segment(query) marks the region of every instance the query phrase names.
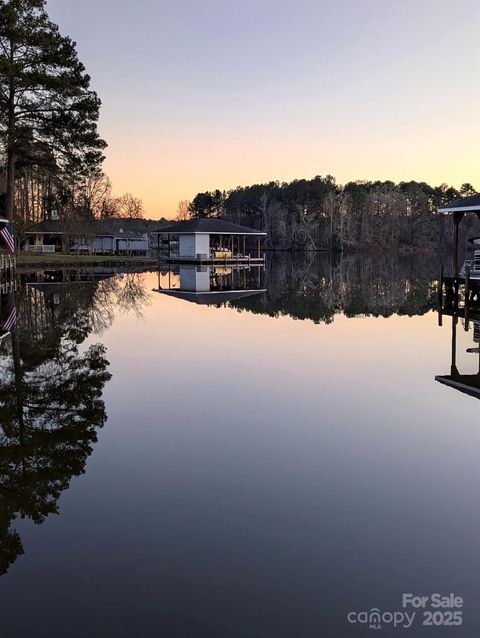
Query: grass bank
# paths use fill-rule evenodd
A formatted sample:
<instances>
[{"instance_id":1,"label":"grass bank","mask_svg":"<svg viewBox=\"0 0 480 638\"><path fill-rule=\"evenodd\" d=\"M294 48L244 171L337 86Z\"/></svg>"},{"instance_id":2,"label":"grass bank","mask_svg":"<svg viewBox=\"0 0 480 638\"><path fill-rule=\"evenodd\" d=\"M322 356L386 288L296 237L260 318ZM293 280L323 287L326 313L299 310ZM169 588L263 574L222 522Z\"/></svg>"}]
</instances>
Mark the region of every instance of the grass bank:
<instances>
[{"instance_id":1,"label":"grass bank","mask_svg":"<svg viewBox=\"0 0 480 638\"><path fill-rule=\"evenodd\" d=\"M113 266L119 266L124 265L128 266L157 265L157 259L153 257L131 257L111 255L74 255L52 254L48 255L24 254L20 253L17 257L17 266L20 268L49 268L76 267Z\"/></svg>"}]
</instances>

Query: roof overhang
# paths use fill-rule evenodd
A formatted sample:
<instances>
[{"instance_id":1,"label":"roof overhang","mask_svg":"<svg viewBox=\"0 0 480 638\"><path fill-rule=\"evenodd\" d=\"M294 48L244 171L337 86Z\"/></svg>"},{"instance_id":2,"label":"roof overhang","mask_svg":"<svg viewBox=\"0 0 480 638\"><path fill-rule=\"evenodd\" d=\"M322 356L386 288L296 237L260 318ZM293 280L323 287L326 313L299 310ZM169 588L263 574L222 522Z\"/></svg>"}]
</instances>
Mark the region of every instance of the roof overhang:
<instances>
[{"instance_id":1,"label":"roof overhang","mask_svg":"<svg viewBox=\"0 0 480 638\"><path fill-rule=\"evenodd\" d=\"M266 289L231 290L229 291L206 291L202 292L192 291L188 291L177 289L158 289L152 289L155 292L187 301L195 303L199 305L214 305L257 295L266 292Z\"/></svg>"},{"instance_id":2,"label":"roof overhang","mask_svg":"<svg viewBox=\"0 0 480 638\"><path fill-rule=\"evenodd\" d=\"M480 213L480 193L475 193L477 194L462 197L446 203L438 207L437 210L440 213L448 213L452 214L459 213Z\"/></svg>"},{"instance_id":3,"label":"roof overhang","mask_svg":"<svg viewBox=\"0 0 480 638\"><path fill-rule=\"evenodd\" d=\"M453 207L447 207L439 207L436 212L443 213L454 213L461 212L480 213L480 207L478 206Z\"/></svg>"},{"instance_id":4,"label":"roof overhang","mask_svg":"<svg viewBox=\"0 0 480 638\"><path fill-rule=\"evenodd\" d=\"M31 230L29 231L25 231L26 236L27 235L63 235L68 234L64 231L55 231Z\"/></svg>"},{"instance_id":5,"label":"roof overhang","mask_svg":"<svg viewBox=\"0 0 480 638\"><path fill-rule=\"evenodd\" d=\"M173 230L169 231L155 231L150 234L155 235L213 235L242 236L267 236L267 233L263 232L235 232L203 231L176 231Z\"/></svg>"},{"instance_id":6,"label":"roof overhang","mask_svg":"<svg viewBox=\"0 0 480 638\"><path fill-rule=\"evenodd\" d=\"M479 388L480 379L480 375L460 375L459 378L454 378L450 375L439 375L434 378L435 380L440 383L476 398L480 398L480 386Z\"/></svg>"}]
</instances>

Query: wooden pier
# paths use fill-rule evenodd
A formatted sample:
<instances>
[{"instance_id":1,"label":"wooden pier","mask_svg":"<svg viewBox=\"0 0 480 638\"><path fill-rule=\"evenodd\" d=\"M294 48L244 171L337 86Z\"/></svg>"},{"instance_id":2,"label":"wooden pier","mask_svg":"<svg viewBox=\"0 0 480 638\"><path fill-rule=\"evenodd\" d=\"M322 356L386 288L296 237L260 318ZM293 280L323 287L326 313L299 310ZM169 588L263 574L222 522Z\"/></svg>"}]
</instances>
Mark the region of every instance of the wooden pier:
<instances>
[{"instance_id":1,"label":"wooden pier","mask_svg":"<svg viewBox=\"0 0 480 638\"><path fill-rule=\"evenodd\" d=\"M167 256L159 255L158 260L160 265L161 264L197 265L202 266L214 265L215 266L229 266L242 265L244 266L265 265L265 255L258 257L235 255L232 257L227 257L217 258L205 256L189 257L181 256Z\"/></svg>"}]
</instances>

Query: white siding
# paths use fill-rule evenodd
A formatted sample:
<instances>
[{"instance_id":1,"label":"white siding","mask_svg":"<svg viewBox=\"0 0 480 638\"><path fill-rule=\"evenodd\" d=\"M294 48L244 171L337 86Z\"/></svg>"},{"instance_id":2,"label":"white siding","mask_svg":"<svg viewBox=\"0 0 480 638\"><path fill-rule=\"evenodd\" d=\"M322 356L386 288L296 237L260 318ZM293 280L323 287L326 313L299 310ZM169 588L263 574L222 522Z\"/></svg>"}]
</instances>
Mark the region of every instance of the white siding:
<instances>
[{"instance_id":1,"label":"white siding","mask_svg":"<svg viewBox=\"0 0 480 638\"><path fill-rule=\"evenodd\" d=\"M122 251L148 251L148 239L147 238L143 239L137 239L127 240L117 239L117 250Z\"/></svg>"},{"instance_id":2,"label":"white siding","mask_svg":"<svg viewBox=\"0 0 480 638\"><path fill-rule=\"evenodd\" d=\"M196 237L196 255L200 254L209 256L210 246L210 235L205 235L197 234Z\"/></svg>"},{"instance_id":3,"label":"white siding","mask_svg":"<svg viewBox=\"0 0 480 638\"><path fill-rule=\"evenodd\" d=\"M97 252L111 252L113 249L113 238L109 237L104 237L100 236L94 238L92 245L93 250Z\"/></svg>"},{"instance_id":4,"label":"white siding","mask_svg":"<svg viewBox=\"0 0 480 638\"><path fill-rule=\"evenodd\" d=\"M179 235L179 257L196 257L196 249L195 234L189 235Z\"/></svg>"},{"instance_id":5,"label":"white siding","mask_svg":"<svg viewBox=\"0 0 480 638\"><path fill-rule=\"evenodd\" d=\"M181 266L179 270L180 278L180 290L201 292L210 291L210 274L209 269L205 267L185 266Z\"/></svg>"},{"instance_id":6,"label":"white siding","mask_svg":"<svg viewBox=\"0 0 480 638\"><path fill-rule=\"evenodd\" d=\"M210 237L208 234L190 234L186 235L179 235L179 257L196 257L200 254L205 255L209 255Z\"/></svg>"}]
</instances>

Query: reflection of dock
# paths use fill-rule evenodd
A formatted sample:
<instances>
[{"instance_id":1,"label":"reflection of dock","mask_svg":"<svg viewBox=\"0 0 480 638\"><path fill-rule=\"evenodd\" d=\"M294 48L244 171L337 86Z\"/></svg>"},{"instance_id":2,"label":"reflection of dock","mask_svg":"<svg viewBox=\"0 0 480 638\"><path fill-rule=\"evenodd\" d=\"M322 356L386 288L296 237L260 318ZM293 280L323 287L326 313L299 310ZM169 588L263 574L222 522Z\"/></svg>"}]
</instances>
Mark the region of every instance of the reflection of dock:
<instances>
[{"instance_id":1,"label":"reflection of dock","mask_svg":"<svg viewBox=\"0 0 480 638\"><path fill-rule=\"evenodd\" d=\"M265 268L258 266L249 266L232 267L223 265L219 266L178 265L168 267L167 271L158 271L158 288L154 289L155 292L201 305L221 305L236 300L257 295L267 291L262 282Z\"/></svg>"},{"instance_id":2,"label":"reflection of dock","mask_svg":"<svg viewBox=\"0 0 480 638\"><path fill-rule=\"evenodd\" d=\"M451 317L452 325L451 348L451 366L449 375L438 375L434 379L442 384L474 397L480 399L480 351L478 347L467 349L467 353L479 355L478 372L471 374L462 374L459 370L457 363L457 330L459 322L463 322L464 329L467 333L473 323L473 334L474 342L478 345L480 338L480 281L466 277L445 277L441 276L439 283L438 293L439 297L438 302L439 325L442 325L444 316Z\"/></svg>"},{"instance_id":3,"label":"reflection of dock","mask_svg":"<svg viewBox=\"0 0 480 638\"><path fill-rule=\"evenodd\" d=\"M435 380L442 384L452 388L476 398L480 398L480 352L479 348L468 348L467 353L478 355L478 372L471 374L464 374L459 371L457 360L457 327L459 319L457 316L452 316L451 360L450 375L436 375ZM480 340L480 325L478 321L473 322L474 328L473 332L474 338L474 342L478 344Z\"/></svg>"},{"instance_id":4,"label":"reflection of dock","mask_svg":"<svg viewBox=\"0 0 480 638\"><path fill-rule=\"evenodd\" d=\"M0 294L8 294L14 291L16 286L16 279L15 275L16 267L16 260L15 256L4 254L0 254Z\"/></svg>"},{"instance_id":5,"label":"reflection of dock","mask_svg":"<svg viewBox=\"0 0 480 638\"><path fill-rule=\"evenodd\" d=\"M448 316L460 318L465 321L465 330L468 330L470 321L480 320L480 280L461 277L442 277L439 279L438 294L439 324L441 325L443 316Z\"/></svg>"}]
</instances>

